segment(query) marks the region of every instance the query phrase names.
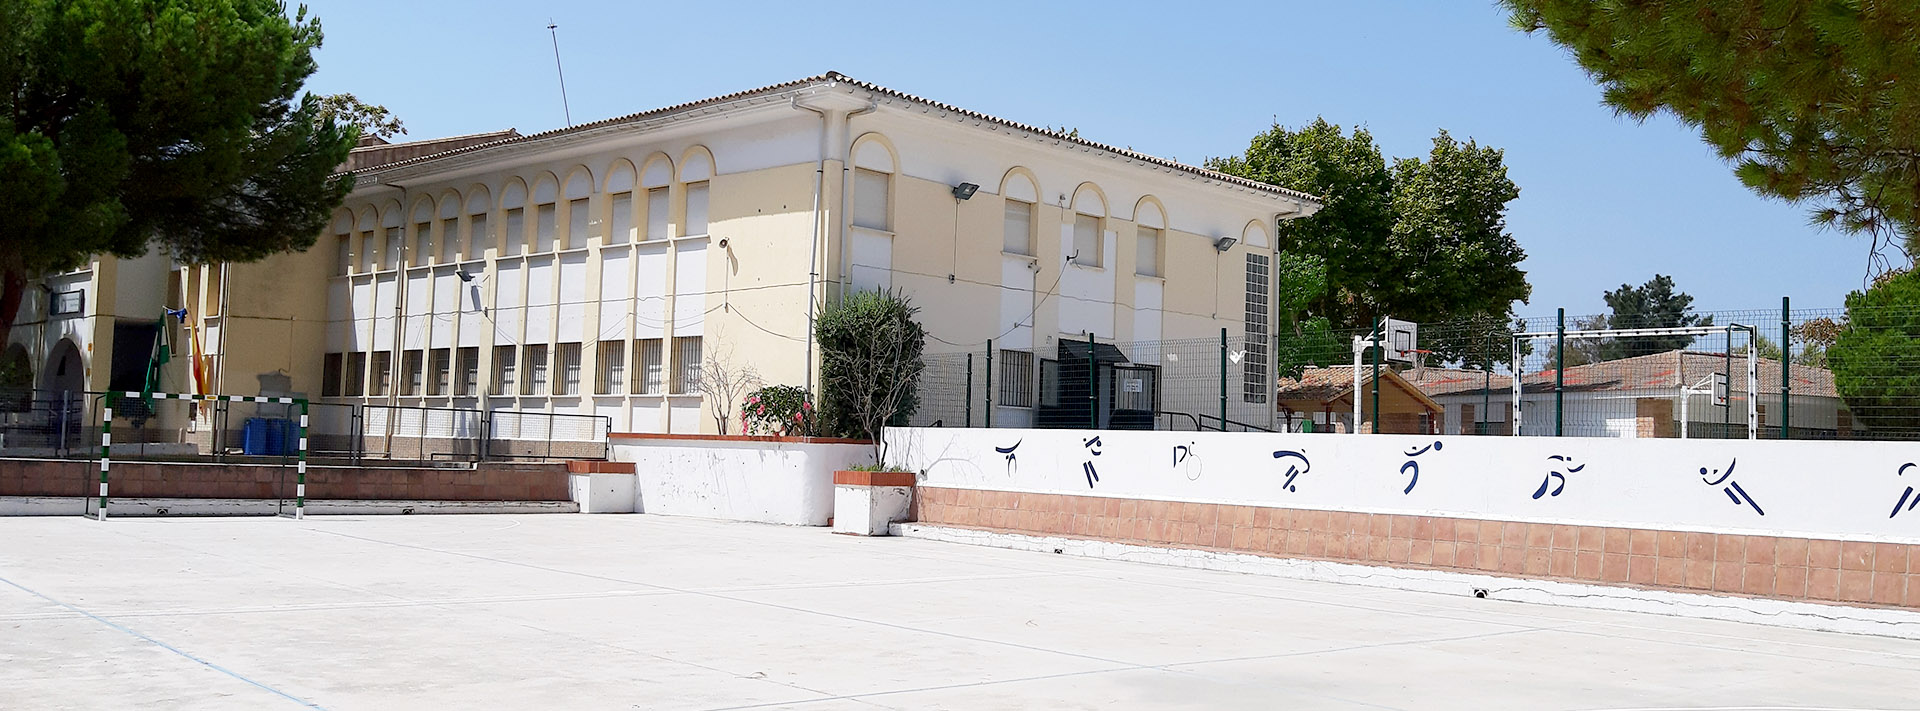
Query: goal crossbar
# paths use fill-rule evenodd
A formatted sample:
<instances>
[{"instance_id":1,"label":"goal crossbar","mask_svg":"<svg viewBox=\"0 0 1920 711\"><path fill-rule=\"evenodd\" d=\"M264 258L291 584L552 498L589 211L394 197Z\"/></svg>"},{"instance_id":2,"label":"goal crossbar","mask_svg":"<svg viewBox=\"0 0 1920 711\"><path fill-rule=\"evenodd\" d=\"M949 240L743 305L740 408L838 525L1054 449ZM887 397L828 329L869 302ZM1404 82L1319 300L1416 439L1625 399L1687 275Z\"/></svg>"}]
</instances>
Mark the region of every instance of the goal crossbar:
<instances>
[{"instance_id":1,"label":"goal crossbar","mask_svg":"<svg viewBox=\"0 0 1920 711\"><path fill-rule=\"evenodd\" d=\"M1537 338L1625 338L1655 336L1699 336L1723 334L1744 331L1749 334L1749 344L1745 356L1747 367L1747 427L1749 439L1758 439L1759 418L1758 405L1758 360L1757 356L1759 331L1757 326L1735 323L1722 326L1701 326L1657 328L1561 330L1514 333L1510 340L1513 369L1511 381L1512 421L1511 435L1521 437L1524 419L1522 415L1524 382L1521 367L1521 343L1525 340ZM1682 391L1691 390L1689 386L1683 386Z\"/></svg>"}]
</instances>

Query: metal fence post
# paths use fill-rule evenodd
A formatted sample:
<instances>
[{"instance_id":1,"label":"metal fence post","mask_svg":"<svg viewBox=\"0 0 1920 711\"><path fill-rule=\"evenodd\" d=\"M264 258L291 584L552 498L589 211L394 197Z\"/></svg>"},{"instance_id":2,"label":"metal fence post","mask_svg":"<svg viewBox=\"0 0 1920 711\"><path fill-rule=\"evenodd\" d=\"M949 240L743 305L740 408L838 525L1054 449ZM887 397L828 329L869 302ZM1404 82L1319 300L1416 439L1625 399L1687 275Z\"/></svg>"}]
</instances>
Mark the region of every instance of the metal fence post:
<instances>
[{"instance_id":1,"label":"metal fence post","mask_svg":"<svg viewBox=\"0 0 1920 711\"><path fill-rule=\"evenodd\" d=\"M1219 386L1220 390L1219 407L1220 431L1224 432L1228 431L1227 426L1228 404L1228 396L1227 392L1228 380L1227 370L1228 366L1228 340L1227 329L1223 327L1220 334L1219 357Z\"/></svg>"},{"instance_id":2,"label":"metal fence post","mask_svg":"<svg viewBox=\"0 0 1920 711\"><path fill-rule=\"evenodd\" d=\"M1565 309L1560 307L1557 311L1555 382L1555 437L1564 437L1564 382L1565 360Z\"/></svg>"},{"instance_id":3,"label":"metal fence post","mask_svg":"<svg viewBox=\"0 0 1920 711\"><path fill-rule=\"evenodd\" d=\"M1375 319L1373 338L1372 381L1370 389L1372 405L1372 433L1379 434L1381 429L1380 400L1380 394L1379 383L1384 349L1383 344L1385 317Z\"/></svg>"},{"instance_id":4,"label":"metal fence post","mask_svg":"<svg viewBox=\"0 0 1920 711\"><path fill-rule=\"evenodd\" d=\"M994 408L993 399L994 394L993 385L993 343L990 338L986 343L985 382L984 394L985 398L984 427L988 428L992 427L993 412Z\"/></svg>"},{"instance_id":5,"label":"metal fence post","mask_svg":"<svg viewBox=\"0 0 1920 711\"><path fill-rule=\"evenodd\" d=\"M1097 379L1097 363L1094 350L1096 341L1093 332L1088 330L1088 350L1089 380L1088 384L1089 424L1089 429L1098 429Z\"/></svg>"},{"instance_id":6,"label":"metal fence post","mask_svg":"<svg viewBox=\"0 0 1920 711\"><path fill-rule=\"evenodd\" d=\"M1781 352L1780 439L1785 440L1790 438L1791 402L1791 336L1790 323L1791 317L1789 297L1783 295L1781 311L1781 337L1780 348Z\"/></svg>"},{"instance_id":7,"label":"metal fence post","mask_svg":"<svg viewBox=\"0 0 1920 711\"><path fill-rule=\"evenodd\" d=\"M973 427L973 354L966 354L966 427Z\"/></svg>"},{"instance_id":8,"label":"metal fence post","mask_svg":"<svg viewBox=\"0 0 1920 711\"><path fill-rule=\"evenodd\" d=\"M103 398L102 437L101 441L100 472L98 493L99 497L98 520L106 521L109 499L109 478L111 443L111 424L113 417L113 408L116 392L108 391Z\"/></svg>"}]
</instances>

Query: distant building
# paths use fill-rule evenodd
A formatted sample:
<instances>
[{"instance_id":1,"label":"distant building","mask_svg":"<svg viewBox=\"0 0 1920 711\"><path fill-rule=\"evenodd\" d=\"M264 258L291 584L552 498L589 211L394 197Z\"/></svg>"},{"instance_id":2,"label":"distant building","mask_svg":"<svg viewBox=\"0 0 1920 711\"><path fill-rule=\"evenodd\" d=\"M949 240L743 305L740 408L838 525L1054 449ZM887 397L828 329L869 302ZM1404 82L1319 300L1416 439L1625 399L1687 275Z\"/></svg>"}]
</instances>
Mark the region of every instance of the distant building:
<instances>
[{"instance_id":1,"label":"distant building","mask_svg":"<svg viewBox=\"0 0 1920 711\"><path fill-rule=\"evenodd\" d=\"M1680 437L1683 408L1689 437L1710 438L1747 436L1747 356L1677 350L1566 368L1564 375L1563 431L1568 436L1605 437ZM1504 375L1448 368L1415 368L1404 375L1446 409L1443 431L1448 434L1510 434L1512 423L1512 380ZM1836 389L1830 371L1796 363L1790 367L1793 438L1828 438L1850 435L1855 427ZM1554 433L1556 374L1550 370L1525 374L1523 381L1521 434L1548 437ZM1780 423L1781 365L1777 359L1757 359L1759 423L1762 437L1777 437ZM1726 406L1717 404L1712 385L1714 373L1728 373L1731 365L1731 393Z\"/></svg>"}]
</instances>

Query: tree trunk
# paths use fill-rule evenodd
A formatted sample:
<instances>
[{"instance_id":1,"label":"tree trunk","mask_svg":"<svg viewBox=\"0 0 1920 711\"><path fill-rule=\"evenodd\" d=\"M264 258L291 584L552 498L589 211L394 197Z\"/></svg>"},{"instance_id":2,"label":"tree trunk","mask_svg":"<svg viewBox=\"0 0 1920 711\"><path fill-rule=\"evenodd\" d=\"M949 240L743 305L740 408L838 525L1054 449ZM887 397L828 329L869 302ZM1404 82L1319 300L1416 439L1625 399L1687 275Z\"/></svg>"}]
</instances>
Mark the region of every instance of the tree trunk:
<instances>
[{"instance_id":1,"label":"tree trunk","mask_svg":"<svg viewBox=\"0 0 1920 711\"><path fill-rule=\"evenodd\" d=\"M10 333L24 299L24 294L27 282L26 274L19 269L7 268L0 271L0 351L9 343Z\"/></svg>"}]
</instances>

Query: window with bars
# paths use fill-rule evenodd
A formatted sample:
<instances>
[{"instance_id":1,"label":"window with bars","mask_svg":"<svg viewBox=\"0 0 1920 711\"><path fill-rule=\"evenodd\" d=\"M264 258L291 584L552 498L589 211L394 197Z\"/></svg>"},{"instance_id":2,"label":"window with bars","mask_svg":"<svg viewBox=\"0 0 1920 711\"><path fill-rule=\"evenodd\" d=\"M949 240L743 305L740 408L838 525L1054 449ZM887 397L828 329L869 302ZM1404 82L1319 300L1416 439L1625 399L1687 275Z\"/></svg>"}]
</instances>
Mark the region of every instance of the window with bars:
<instances>
[{"instance_id":1,"label":"window with bars","mask_svg":"<svg viewBox=\"0 0 1920 711\"><path fill-rule=\"evenodd\" d=\"M1243 396L1246 403L1268 403L1268 366L1267 359L1269 330L1270 260L1266 254L1248 253L1246 257L1245 312L1244 331L1246 352L1241 362L1243 374Z\"/></svg>"},{"instance_id":2,"label":"window with bars","mask_svg":"<svg viewBox=\"0 0 1920 711\"><path fill-rule=\"evenodd\" d=\"M709 234L709 182L702 181L686 184L686 207L685 216L686 228L681 236L696 236Z\"/></svg>"},{"instance_id":3,"label":"window with bars","mask_svg":"<svg viewBox=\"0 0 1920 711\"><path fill-rule=\"evenodd\" d=\"M366 352L353 352L345 354L342 387L341 395L352 397L357 397L363 395L365 384Z\"/></svg>"},{"instance_id":4,"label":"window with bars","mask_svg":"<svg viewBox=\"0 0 1920 711\"><path fill-rule=\"evenodd\" d=\"M1010 253L1031 256L1033 252L1033 204L1019 200L1007 199L1004 215L1004 234L1003 251Z\"/></svg>"},{"instance_id":5,"label":"window with bars","mask_svg":"<svg viewBox=\"0 0 1920 711\"><path fill-rule=\"evenodd\" d=\"M656 187L648 190L646 197L646 231L644 240L663 240L669 237L670 210L668 187Z\"/></svg>"},{"instance_id":6,"label":"window with bars","mask_svg":"<svg viewBox=\"0 0 1920 711\"><path fill-rule=\"evenodd\" d=\"M449 394L449 372L451 357L450 349L440 348L431 350L429 356L427 386L427 395L434 396L443 396Z\"/></svg>"},{"instance_id":7,"label":"window with bars","mask_svg":"<svg viewBox=\"0 0 1920 711\"><path fill-rule=\"evenodd\" d=\"M1100 226L1100 218L1082 214L1076 214L1073 230L1073 260L1075 264L1088 267L1103 267L1102 247L1103 243Z\"/></svg>"},{"instance_id":8,"label":"window with bars","mask_svg":"<svg viewBox=\"0 0 1920 711\"><path fill-rule=\"evenodd\" d=\"M478 393L479 367L478 347L460 347L457 352L457 365L459 376L457 394L463 396L471 396Z\"/></svg>"},{"instance_id":9,"label":"window with bars","mask_svg":"<svg viewBox=\"0 0 1920 711\"><path fill-rule=\"evenodd\" d=\"M852 219L855 226L882 231L890 231L889 202L890 174L858 167L855 172Z\"/></svg>"},{"instance_id":10,"label":"window with bars","mask_svg":"<svg viewBox=\"0 0 1920 711\"><path fill-rule=\"evenodd\" d=\"M702 337L698 336L673 338L673 363L672 394L694 394L698 392L700 385L702 350Z\"/></svg>"},{"instance_id":11,"label":"window with bars","mask_svg":"<svg viewBox=\"0 0 1920 711\"><path fill-rule=\"evenodd\" d=\"M611 245L625 244L634 241L633 226L633 195L629 191L610 196L610 229L604 244Z\"/></svg>"},{"instance_id":12,"label":"window with bars","mask_svg":"<svg viewBox=\"0 0 1920 711\"><path fill-rule=\"evenodd\" d=\"M1034 354L1028 351L1003 349L999 351L998 372L996 376L999 380L998 404L1007 407L1029 408L1034 406Z\"/></svg>"},{"instance_id":13,"label":"window with bars","mask_svg":"<svg viewBox=\"0 0 1920 711\"><path fill-rule=\"evenodd\" d=\"M580 395L582 356L582 343L559 343L555 355L555 368L558 372L559 378L554 391L554 395Z\"/></svg>"},{"instance_id":14,"label":"window with bars","mask_svg":"<svg viewBox=\"0 0 1920 711\"><path fill-rule=\"evenodd\" d=\"M569 202L569 225L564 249L577 249L586 247L589 239L590 210L588 199L577 199Z\"/></svg>"},{"instance_id":15,"label":"window with bars","mask_svg":"<svg viewBox=\"0 0 1920 711\"><path fill-rule=\"evenodd\" d=\"M469 261L483 259L486 249L495 245L488 237L487 215L483 213L477 213L469 216L468 237L468 244L463 259Z\"/></svg>"},{"instance_id":16,"label":"window with bars","mask_svg":"<svg viewBox=\"0 0 1920 711\"><path fill-rule=\"evenodd\" d=\"M392 374L392 353L388 351L372 352L370 362L371 380L369 388L369 396L387 396Z\"/></svg>"},{"instance_id":17,"label":"window with bars","mask_svg":"<svg viewBox=\"0 0 1920 711\"><path fill-rule=\"evenodd\" d=\"M526 345L523 366L526 371L526 377L522 379L521 395L542 395L548 392L549 374L548 347L544 344Z\"/></svg>"},{"instance_id":18,"label":"window with bars","mask_svg":"<svg viewBox=\"0 0 1920 711\"><path fill-rule=\"evenodd\" d=\"M402 353L401 367L402 371L399 394L405 396L412 396L421 394L423 390L422 350L407 350Z\"/></svg>"},{"instance_id":19,"label":"window with bars","mask_svg":"<svg viewBox=\"0 0 1920 711\"><path fill-rule=\"evenodd\" d=\"M344 353L326 353L323 357L323 369L321 393L323 397L339 396L342 391L342 384L344 361Z\"/></svg>"},{"instance_id":20,"label":"window with bars","mask_svg":"<svg viewBox=\"0 0 1920 711\"><path fill-rule=\"evenodd\" d=\"M626 387L626 343L622 341L599 341L596 355L596 394L616 394L624 392Z\"/></svg>"},{"instance_id":21,"label":"window with bars","mask_svg":"<svg viewBox=\"0 0 1920 711\"><path fill-rule=\"evenodd\" d=\"M553 202L536 206L536 232L533 253L544 253L553 251L555 247L555 241L558 228L558 216L556 206Z\"/></svg>"},{"instance_id":22,"label":"window with bars","mask_svg":"<svg viewBox=\"0 0 1920 711\"><path fill-rule=\"evenodd\" d=\"M634 381L636 394L649 395L656 395L664 393L665 379L663 344L661 338L635 340L636 361L640 369Z\"/></svg>"},{"instance_id":23,"label":"window with bars","mask_svg":"<svg viewBox=\"0 0 1920 711\"><path fill-rule=\"evenodd\" d=\"M1137 247L1136 270L1137 275L1159 277L1164 275L1161 270L1162 230L1148 227L1138 227L1137 232Z\"/></svg>"},{"instance_id":24,"label":"window with bars","mask_svg":"<svg viewBox=\"0 0 1920 711\"><path fill-rule=\"evenodd\" d=\"M494 346L493 363L493 382L492 393L499 395L511 395L517 393L518 387L517 347L509 345Z\"/></svg>"}]
</instances>

